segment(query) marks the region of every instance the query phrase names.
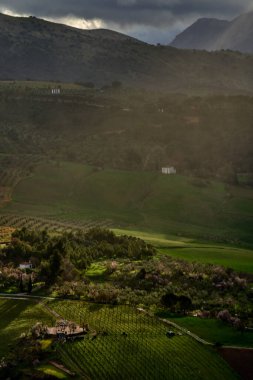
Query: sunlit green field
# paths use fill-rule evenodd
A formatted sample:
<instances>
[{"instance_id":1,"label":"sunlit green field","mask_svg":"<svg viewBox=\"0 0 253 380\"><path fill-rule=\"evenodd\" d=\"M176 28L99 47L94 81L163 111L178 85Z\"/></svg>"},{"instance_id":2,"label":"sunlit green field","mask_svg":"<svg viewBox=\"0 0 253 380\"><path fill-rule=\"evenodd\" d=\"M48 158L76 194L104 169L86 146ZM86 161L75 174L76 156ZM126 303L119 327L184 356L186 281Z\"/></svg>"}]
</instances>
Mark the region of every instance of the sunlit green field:
<instances>
[{"instance_id":1,"label":"sunlit green field","mask_svg":"<svg viewBox=\"0 0 253 380\"><path fill-rule=\"evenodd\" d=\"M159 253L166 254L172 257L185 260L192 262L199 262L205 264L215 264L231 268L237 271L242 272L249 273L253 273L253 251L251 250L232 248L234 247L220 247L214 246L212 247L203 245L198 247L178 248L159 248Z\"/></svg>"},{"instance_id":2,"label":"sunlit green field","mask_svg":"<svg viewBox=\"0 0 253 380\"><path fill-rule=\"evenodd\" d=\"M172 236L165 237L166 235L150 233L150 234L140 231L129 230L127 231L118 229L114 229L114 233L121 235L126 233L143 239L156 247L159 254L171 256L176 259L186 260L190 262L197 262L205 264L214 264L228 267L240 272L253 273L253 250L249 249L240 248L222 244L214 244L206 242L200 242L194 239Z\"/></svg>"},{"instance_id":3,"label":"sunlit green field","mask_svg":"<svg viewBox=\"0 0 253 380\"><path fill-rule=\"evenodd\" d=\"M46 375L51 376L56 379L69 379L69 377L62 371L58 369L51 365L47 364L42 364L44 365L40 365L37 369L41 372L42 372Z\"/></svg>"},{"instance_id":4,"label":"sunlit green field","mask_svg":"<svg viewBox=\"0 0 253 380\"><path fill-rule=\"evenodd\" d=\"M167 318L172 321L176 323L180 326L185 328L205 340L212 343L220 343L223 345L230 346L253 347L253 332L245 331L243 333L226 324L223 322L216 319L189 317L190 316L182 317L183 316L177 317L172 315L168 315ZM161 315L163 318L166 317L166 313L164 311Z\"/></svg>"}]
</instances>

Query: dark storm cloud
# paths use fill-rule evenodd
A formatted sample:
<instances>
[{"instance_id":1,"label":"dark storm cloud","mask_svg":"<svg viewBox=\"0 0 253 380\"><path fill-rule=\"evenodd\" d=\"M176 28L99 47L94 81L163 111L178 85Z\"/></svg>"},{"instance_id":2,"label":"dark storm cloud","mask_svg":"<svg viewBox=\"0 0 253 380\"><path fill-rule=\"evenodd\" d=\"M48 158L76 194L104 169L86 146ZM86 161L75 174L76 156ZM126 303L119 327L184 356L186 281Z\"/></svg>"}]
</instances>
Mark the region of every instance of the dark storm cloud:
<instances>
[{"instance_id":1,"label":"dark storm cloud","mask_svg":"<svg viewBox=\"0 0 253 380\"><path fill-rule=\"evenodd\" d=\"M146 40L152 40L159 30L167 32L172 36L189 25L199 17L216 17L229 19L249 10L253 0L146 0L0 0L0 8L10 11L16 14L25 14L58 20L70 16L80 19L90 20L97 19L102 20L104 26L109 27L136 35L146 35ZM151 33L150 38L147 36Z\"/></svg>"},{"instance_id":2,"label":"dark storm cloud","mask_svg":"<svg viewBox=\"0 0 253 380\"><path fill-rule=\"evenodd\" d=\"M25 13L43 17L62 17L71 14L79 18L82 17L88 19L100 18L106 22L113 22L119 24L136 24L161 25L165 23L169 20L175 20L177 17L182 18L187 18L190 14L207 15L219 15L223 17L231 17L247 10L253 2L249 0L157 0L0 0L0 5L18 13Z\"/></svg>"}]
</instances>

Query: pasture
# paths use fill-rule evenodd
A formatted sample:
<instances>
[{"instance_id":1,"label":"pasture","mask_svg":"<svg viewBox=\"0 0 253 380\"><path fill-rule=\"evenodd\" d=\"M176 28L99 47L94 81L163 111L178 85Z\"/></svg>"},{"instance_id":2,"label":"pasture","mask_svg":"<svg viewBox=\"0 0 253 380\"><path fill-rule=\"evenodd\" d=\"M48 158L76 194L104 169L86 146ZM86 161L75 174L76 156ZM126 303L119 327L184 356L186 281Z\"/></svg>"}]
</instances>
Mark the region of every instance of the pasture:
<instances>
[{"instance_id":1,"label":"pasture","mask_svg":"<svg viewBox=\"0 0 253 380\"><path fill-rule=\"evenodd\" d=\"M197 262L205 264L214 264L226 267L231 268L236 271L240 272L249 273L253 273L253 251L251 250L244 249L227 246L212 246L205 244L199 245L195 247L194 244L184 248L158 248L159 253L168 255L174 258L179 259L185 260L191 262Z\"/></svg>"},{"instance_id":2,"label":"pasture","mask_svg":"<svg viewBox=\"0 0 253 380\"><path fill-rule=\"evenodd\" d=\"M114 232L119 235L129 234L129 235L138 237L152 244L157 250L159 255L167 255L176 259L185 260L191 262L198 262L204 264L213 264L227 267L239 272L249 273L253 273L253 250L249 249L241 248L230 245L218 244L207 242L202 242L192 238L172 236L167 236L163 234L146 233L141 231L114 229Z\"/></svg>"},{"instance_id":3,"label":"pasture","mask_svg":"<svg viewBox=\"0 0 253 380\"><path fill-rule=\"evenodd\" d=\"M59 344L58 348L59 356L64 363L83 378L98 379L151 379L206 379L236 379L236 376L216 352L212 349L201 345L186 335L182 335L175 329L175 336L171 338L167 337L168 328L156 319L145 315L128 306L110 306L69 301L51 301L50 306L65 318L80 323L89 323L90 333L82 340L70 343Z\"/></svg>"}]
</instances>

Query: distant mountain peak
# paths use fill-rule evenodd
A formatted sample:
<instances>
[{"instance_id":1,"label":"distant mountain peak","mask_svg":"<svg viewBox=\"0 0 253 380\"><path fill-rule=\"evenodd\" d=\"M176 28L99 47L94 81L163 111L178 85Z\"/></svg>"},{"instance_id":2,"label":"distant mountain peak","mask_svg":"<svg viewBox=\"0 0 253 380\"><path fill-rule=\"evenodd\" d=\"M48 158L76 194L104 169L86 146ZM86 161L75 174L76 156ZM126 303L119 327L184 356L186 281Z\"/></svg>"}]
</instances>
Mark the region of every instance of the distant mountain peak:
<instances>
[{"instance_id":1,"label":"distant mountain peak","mask_svg":"<svg viewBox=\"0 0 253 380\"><path fill-rule=\"evenodd\" d=\"M172 41L171 46L184 49L215 50L227 49L240 51L243 52L253 53L253 11L240 15L231 21L215 19L216 18L200 18L194 23L181 33Z\"/></svg>"}]
</instances>

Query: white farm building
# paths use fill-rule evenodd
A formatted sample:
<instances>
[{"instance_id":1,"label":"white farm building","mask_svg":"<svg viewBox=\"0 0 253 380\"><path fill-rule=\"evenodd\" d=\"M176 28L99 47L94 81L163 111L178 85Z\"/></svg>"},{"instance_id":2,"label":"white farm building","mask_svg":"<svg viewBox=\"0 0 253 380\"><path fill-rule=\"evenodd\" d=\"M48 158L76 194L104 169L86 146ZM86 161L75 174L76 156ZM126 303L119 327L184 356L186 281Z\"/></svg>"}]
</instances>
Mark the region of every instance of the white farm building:
<instances>
[{"instance_id":1,"label":"white farm building","mask_svg":"<svg viewBox=\"0 0 253 380\"><path fill-rule=\"evenodd\" d=\"M170 175L178 173L177 172L175 167L163 167L162 170L162 174Z\"/></svg>"},{"instance_id":2,"label":"white farm building","mask_svg":"<svg viewBox=\"0 0 253 380\"><path fill-rule=\"evenodd\" d=\"M53 88L55 89L51 89L52 95L60 95L61 93L61 89L59 88Z\"/></svg>"},{"instance_id":3,"label":"white farm building","mask_svg":"<svg viewBox=\"0 0 253 380\"><path fill-rule=\"evenodd\" d=\"M24 270L28 269L32 269L33 267L32 263L28 262L24 263L22 263L19 265L19 269Z\"/></svg>"}]
</instances>

